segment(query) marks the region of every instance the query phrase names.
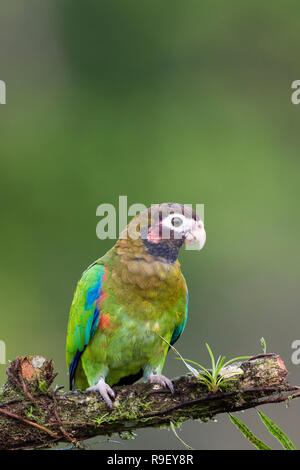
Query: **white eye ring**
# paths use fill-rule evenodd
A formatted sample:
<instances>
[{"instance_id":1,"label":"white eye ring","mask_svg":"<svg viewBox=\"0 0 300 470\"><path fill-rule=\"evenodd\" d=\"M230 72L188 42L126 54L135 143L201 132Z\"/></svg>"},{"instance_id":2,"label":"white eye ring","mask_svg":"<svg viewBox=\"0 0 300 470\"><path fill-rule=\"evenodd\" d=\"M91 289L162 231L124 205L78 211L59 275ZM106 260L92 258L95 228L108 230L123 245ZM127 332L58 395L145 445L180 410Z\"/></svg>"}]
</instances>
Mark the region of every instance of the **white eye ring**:
<instances>
[{"instance_id":1,"label":"white eye ring","mask_svg":"<svg viewBox=\"0 0 300 470\"><path fill-rule=\"evenodd\" d=\"M164 229L171 231L180 235L191 227L191 219L187 219L183 214L179 213L174 213L170 214L163 220L162 225ZM175 219L179 219L180 223L174 225L172 221Z\"/></svg>"}]
</instances>

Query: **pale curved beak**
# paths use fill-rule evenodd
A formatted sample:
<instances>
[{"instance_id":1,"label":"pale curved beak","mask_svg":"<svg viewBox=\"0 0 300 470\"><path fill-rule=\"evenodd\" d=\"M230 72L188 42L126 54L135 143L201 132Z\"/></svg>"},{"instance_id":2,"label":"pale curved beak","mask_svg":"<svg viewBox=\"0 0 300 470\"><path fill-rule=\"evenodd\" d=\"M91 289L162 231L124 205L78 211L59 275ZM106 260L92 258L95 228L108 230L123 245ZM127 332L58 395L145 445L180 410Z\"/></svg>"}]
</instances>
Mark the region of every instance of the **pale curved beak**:
<instances>
[{"instance_id":1,"label":"pale curved beak","mask_svg":"<svg viewBox=\"0 0 300 470\"><path fill-rule=\"evenodd\" d=\"M193 245L194 246L189 249L195 249L200 250L204 247L206 240L206 231L205 231L203 222L201 220L197 221L194 221L192 228L186 233L185 238L185 243L189 245Z\"/></svg>"}]
</instances>

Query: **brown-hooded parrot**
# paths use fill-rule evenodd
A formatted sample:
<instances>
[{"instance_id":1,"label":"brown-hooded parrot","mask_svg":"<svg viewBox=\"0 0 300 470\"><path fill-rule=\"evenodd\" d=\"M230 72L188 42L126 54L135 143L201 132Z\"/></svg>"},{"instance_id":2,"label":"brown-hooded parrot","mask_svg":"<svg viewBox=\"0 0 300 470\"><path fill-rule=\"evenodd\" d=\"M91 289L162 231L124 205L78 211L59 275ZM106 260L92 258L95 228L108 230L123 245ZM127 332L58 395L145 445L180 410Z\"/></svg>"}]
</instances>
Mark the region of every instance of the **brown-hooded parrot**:
<instances>
[{"instance_id":1,"label":"brown-hooded parrot","mask_svg":"<svg viewBox=\"0 0 300 470\"><path fill-rule=\"evenodd\" d=\"M173 390L172 382L161 374L169 346L174 344L183 332L187 319L188 291L177 257L183 243L197 243L200 250L204 245L206 238L203 222L191 207L172 203L165 203L152 206L132 219L114 246L102 257L93 263L83 274L77 285L70 311L67 334L66 357L69 370L70 386L99 392L107 404L111 409L114 396L111 386L133 383L142 377Z\"/></svg>"}]
</instances>

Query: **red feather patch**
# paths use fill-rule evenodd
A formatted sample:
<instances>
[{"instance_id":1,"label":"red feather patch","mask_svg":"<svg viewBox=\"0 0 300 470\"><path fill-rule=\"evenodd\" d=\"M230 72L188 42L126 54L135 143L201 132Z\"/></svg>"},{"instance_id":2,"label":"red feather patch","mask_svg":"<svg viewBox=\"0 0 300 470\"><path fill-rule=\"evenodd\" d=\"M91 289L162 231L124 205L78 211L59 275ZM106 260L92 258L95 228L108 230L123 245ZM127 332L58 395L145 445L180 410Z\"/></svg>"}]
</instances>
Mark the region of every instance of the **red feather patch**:
<instances>
[{"instance_id":1,"label":"red feather patch","mask_svg":"<svg viewBox=\"0 0 300 470\"><path fill-rule=\"evenodd\" d=\"M148 235L148 241L153 243L157 243L161 242L161 237L159 232L160 232L159 226L154 226L156 227L151 228Z\"/></svg>"},{"instance_id":2,"label":"red feather patch","mask_svg":"<svg viewBox=\"0 0 300 470\"><path fill-rule=\"evenodd\" d=\"M102 314L104 315L100 315L100 318L98 328L99 330L103 330L107 328L111 327L110 316L107 314Z\"/></svg>"}]
</instances>

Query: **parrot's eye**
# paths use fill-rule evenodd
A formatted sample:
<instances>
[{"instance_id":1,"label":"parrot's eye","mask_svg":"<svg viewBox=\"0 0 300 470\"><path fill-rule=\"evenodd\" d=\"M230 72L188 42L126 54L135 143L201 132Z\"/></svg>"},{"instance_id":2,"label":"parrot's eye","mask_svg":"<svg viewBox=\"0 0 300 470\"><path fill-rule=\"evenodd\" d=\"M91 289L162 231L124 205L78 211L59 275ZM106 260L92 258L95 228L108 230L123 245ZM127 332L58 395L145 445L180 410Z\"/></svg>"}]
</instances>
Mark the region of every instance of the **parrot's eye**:
<instances>
[{"instance_id":1,"label":"parrot's eye","mask_svg":"<svg viewBox=\"0 0 300 470\"><path fill-rule=\"evenodd\" d=\"M171 219L171 223L174 227L178 227L181 226L183 222L181 218L179 217L175 217Z\"/></svg>"}]
</instances>

